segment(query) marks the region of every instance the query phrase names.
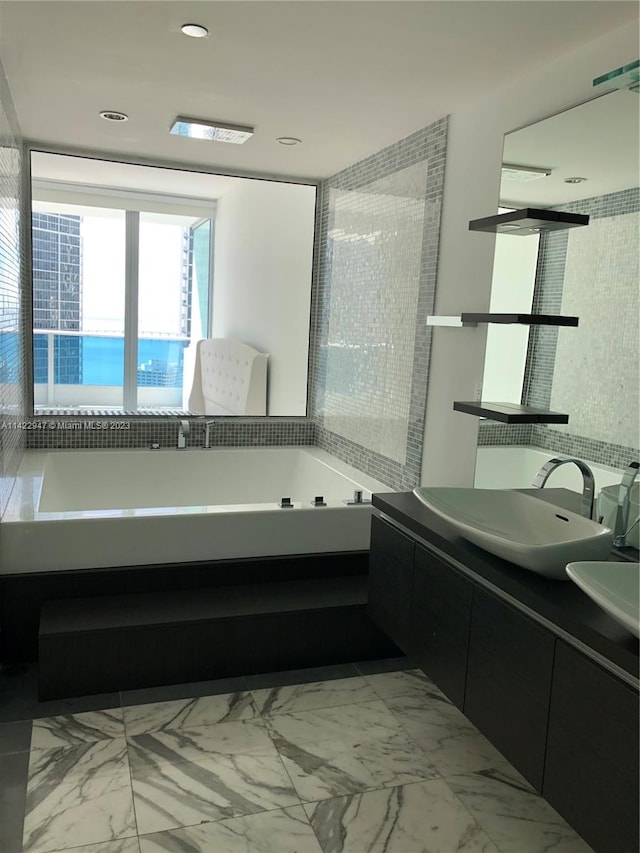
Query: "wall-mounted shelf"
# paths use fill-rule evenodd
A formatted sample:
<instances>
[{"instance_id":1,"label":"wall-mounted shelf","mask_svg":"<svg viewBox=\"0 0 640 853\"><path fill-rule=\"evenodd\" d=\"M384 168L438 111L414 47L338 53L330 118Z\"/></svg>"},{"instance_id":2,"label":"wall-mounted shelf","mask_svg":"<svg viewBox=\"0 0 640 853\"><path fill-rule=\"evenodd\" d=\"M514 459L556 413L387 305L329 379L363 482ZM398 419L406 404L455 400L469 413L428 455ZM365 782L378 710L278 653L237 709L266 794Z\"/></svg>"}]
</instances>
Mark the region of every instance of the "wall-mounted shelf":
<instances>
[{"instance_id":1,"label":"wall-mounted shelf","mask_svg":"<svg viewBox=\"0 0 640 853\"><path fill-rule=\"evenodd\" d=\"M426 325L451 327L474 326L485 323L498 324L540 325L576 327L579 323L579 318L574 316L568 316L537 314L493 313L464 313L453 316L428 316Z\"/></svg>"},{"instance_id":2,"label":"wall-mounted shelf","mask_svg":"<svg viewBox=\"0 0 640 853\"><path fill-rule=\"evenodd\" d=\"M486 323L499 324L538 325L563 326L578 326L579 322L579 318L575 316L569 316L538 314L492 313L462 313L461 318L463 325Z\"/></svg>"},{"instance_id":3,"label":"wall-mounted shelf","mask_svg":"<svg viewBox=\"0 0 640 853\"><path fill-rule=\"evenodd\" d=\"M569 213L545 209L531 208L526 208L506 213L469 221L469 230L505 234L512 234L524 236L543 231L559 230L582 226L589 224L589 216L584 214Z\"/></svg>"},{"instance_id":4,"label":"wall-mounted shelf","mask_svg":"<svg viewBox=\"0 0 640 853\"><path fill-rule=\"evenodd\" d=\"M454 401L453 410L509 424L528 424L541 423L566 424L569 420L569 415L517 404L508 403L476 401Z\"/></svg>"}]
</instances>

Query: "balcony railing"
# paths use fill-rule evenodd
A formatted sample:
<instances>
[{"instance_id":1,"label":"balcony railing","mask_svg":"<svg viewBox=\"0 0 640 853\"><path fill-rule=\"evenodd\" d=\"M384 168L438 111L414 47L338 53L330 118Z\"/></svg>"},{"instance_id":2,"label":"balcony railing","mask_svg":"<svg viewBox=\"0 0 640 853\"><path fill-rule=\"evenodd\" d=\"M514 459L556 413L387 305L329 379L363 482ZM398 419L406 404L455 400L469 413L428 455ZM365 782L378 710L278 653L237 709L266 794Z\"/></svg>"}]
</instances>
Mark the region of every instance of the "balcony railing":
<instances>
[{"instance_id":1,"label":"balcony railing","mask_svg":"<svg viewBox=\"0 0 640 853\"><path fill-rule=\"evenodd\" d=\"M63 407L102 406L117 407L123 404L124 338L122 333L90 332L71 330L46 330L36 329L33 333L34 363L34 403L36 407ZM137 378L139 407L181 407L185 348L190 344L186 337L146 336L138 339L138 363Z\"/></svg>"}]
</instances>

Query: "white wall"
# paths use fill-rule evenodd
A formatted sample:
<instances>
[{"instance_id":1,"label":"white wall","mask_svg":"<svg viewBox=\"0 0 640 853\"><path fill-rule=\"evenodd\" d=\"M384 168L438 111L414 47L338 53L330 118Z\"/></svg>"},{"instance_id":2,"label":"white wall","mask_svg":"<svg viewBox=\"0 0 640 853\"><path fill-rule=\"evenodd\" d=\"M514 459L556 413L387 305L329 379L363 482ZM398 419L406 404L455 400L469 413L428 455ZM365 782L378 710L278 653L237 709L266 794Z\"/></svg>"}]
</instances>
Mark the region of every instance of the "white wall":
<instances>
[{"instance_id":1,"label":"white wall","mask_svg":"<svg viewBox=\"0 0 640 853\"><path fill-rule=\"evenodd\" d=\"M468 231L468 220L490 215L498 206L503 134L573 106L594 96L592 82L595 77L638 58L638 31L634 23L590 43L559 61L546 64L543 70L519 79L450 115L435 313L448 315L468 311L486 311L490 303L491 277L495 241L491 234ZM474 385L482 380L486 327L480 326L475 329L435 329L431 358L422 465L422 483L432 485L473 485L478 419L452 411L452 401L473 399Z\"/></svg>"},{"instance_id":2,"label":"white wall","mask_svg":"<svg viewBox=\"0 0 640 853\"><path fill-rule=\"evenodd\" d=\"M226 337L240 340L270 355L268 371L269 392L268 415L304 416L306 411L310 300L315 202L315 187L247 179L226 192L218 201L215 230L212 337Z\"/></svg>"},{"instance_id":3,"label":"white wall","mask_svg":"<svg viewBox=\"0 0 640 853\"><path fill-rule=\"evenodd\" d=\"M491 313L531 313L539 240L539 233L525 236L496 235L490 306ZM487 401L520 403L528 343L529 327L515 324L511 325L488 325L483 378L482 399Z\"/></svg>"}]
</instances>

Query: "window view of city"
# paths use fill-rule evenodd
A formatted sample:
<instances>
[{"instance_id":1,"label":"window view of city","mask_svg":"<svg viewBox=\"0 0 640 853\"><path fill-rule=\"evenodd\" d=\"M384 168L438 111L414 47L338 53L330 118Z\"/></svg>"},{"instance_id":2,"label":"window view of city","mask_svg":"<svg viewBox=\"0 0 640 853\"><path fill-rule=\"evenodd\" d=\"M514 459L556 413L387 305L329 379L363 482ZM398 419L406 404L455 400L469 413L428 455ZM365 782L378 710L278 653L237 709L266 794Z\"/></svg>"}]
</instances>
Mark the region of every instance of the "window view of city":
<instances>
[{"instance_id":1,"label":"window view of city","mask_svg":"<svg viewBox=\"0 0 640 853\"><path fill-rule=\"evenodd\" d=\"M33 250L33 316L34 402L37 409L109 407L120 410L124 404L125 366L125 321L126 211L34 202L32 218ZM164 214L140 213L137 238L138 265L136 285L137 295L138 333L132 344L137 348L137 409L178 409L182 408L185 349L207 334L209 297L211 221Z\"/></svg>"}]
</instances>

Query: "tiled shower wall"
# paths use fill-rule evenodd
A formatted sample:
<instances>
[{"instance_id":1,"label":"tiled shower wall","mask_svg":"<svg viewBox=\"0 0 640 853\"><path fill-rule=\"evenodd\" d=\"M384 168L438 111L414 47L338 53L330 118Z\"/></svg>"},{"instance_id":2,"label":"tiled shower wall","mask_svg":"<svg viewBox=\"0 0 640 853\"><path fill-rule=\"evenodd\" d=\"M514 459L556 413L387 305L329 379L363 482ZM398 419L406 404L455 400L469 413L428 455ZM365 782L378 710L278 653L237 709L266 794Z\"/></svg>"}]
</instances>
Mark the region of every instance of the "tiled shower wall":
<instances>
[{"instance_id":1,"label":"tiled shower wall","mask_svg":"<svg viewBox=\"0 0 640 853\"><path fill-rule=\"evenodd\" d=\"M20 230L20 205L23 161L21 136L11 96L3 70L0 64L0 319L0 512L4 509L11 491L24 446L23 421L26 415L22 390L24 386L24 359L22 355L21 326L22 322L21 297L21 267L24 261L24 248Z\"/></svg>"},{"instance_id":2,"label":"tiled shower wall","mask_svg":"<svg viewBox=\"0 0 640 853\"><path fill-rule=\"evenodd\" d=\"M431 335L425 321L434 304L448 119L444 118L326 180L322 185L318 277L315 298L315 341L311 361L311 414L316 424L316 444L395 489L408 489L419 483Z\"/></svg>"},{"instance_id":3,"label":"tiled shower wall","mask_svg":"<svg viewBox=\"0 0 640 853\"><path fill-rule=\"evenodd\" d=\"M579 328L531 327L523 388L523 403L568 412L571 417L567 426L516 428L481 424L479 443L483 445L510 444L528 444L620 468L638 458L640 439L638 339L640 314L638 284L640 189L636 188L582 200L557 209L589 214L592 222L588 228L547 233L541 238L533 306L534 312L572 314L580 317ZM522 430L528 430L527 441Z\"/></svg>"}]
</instances>

